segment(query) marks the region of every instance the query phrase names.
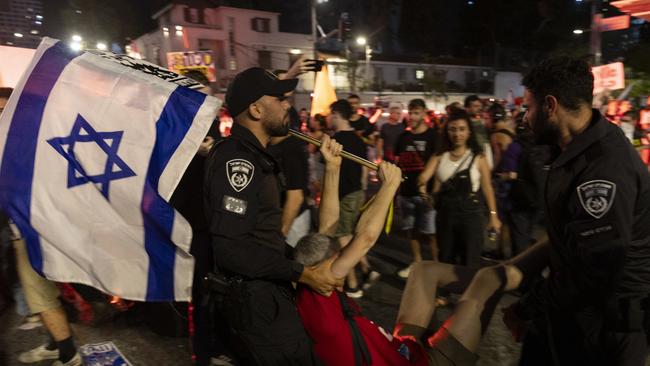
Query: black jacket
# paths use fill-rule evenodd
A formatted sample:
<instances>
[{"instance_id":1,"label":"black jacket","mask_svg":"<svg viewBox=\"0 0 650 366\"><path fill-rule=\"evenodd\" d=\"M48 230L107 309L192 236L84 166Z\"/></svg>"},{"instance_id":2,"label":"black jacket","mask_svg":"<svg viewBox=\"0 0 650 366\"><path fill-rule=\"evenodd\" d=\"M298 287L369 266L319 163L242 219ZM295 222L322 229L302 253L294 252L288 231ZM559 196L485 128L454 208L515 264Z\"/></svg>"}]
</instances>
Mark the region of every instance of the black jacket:
<instances>
[{"instance_id":1,"label":"black jacket","mask_svg":"<svg viewBox=\"0 0 650 366\"><path fill-rule=\"evenodd\" d=\"M551 243L551 272L549 278L539 283L520 300L520 309L526 318L539 318L544 311L561 312L576 312L586 308L602 308L614 299L646 297L650 292L650 176L635 150L618 127L608 121L595 110L589 127L575 138L554 161L548 175L545 192L545 206L549 238Z\"/></svg>"},{"instance_id":2,"label":"black jacket","mask_svg":"<svg viewBox=\"0 0 650 366\"><path fill-rule=\"evenodd\" d=\"M249 279L298 281L304 266L285 257L285 242L281 230L280 189L278 179L279 167L251 131L235 122L231 131L231 135L213 148L207 161L204 188L204 204L213 246L215 260L221 271L242 276Z\"/></svg>"}]
</instances>

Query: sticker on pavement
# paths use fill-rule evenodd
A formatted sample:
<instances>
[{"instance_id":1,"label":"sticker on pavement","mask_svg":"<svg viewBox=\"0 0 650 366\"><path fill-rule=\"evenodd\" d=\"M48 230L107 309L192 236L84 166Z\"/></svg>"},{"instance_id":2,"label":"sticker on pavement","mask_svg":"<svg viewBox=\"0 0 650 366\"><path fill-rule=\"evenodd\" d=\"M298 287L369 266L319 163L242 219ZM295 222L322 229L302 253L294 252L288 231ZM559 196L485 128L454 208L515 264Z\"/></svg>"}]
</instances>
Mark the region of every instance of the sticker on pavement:
<instances>
[{"instance_id":1,"label":"sticker on pavement","mask_svg":"<svg viewBox=\"0 0 650 366\"><path fill-rule=\"evenodd\" d=\"M86 366L133 366L129 362L119 350L114 343L109 341L110 342L105 342L85 345L80 347L79 351L83 359L83 364Z\"/></svg>"}]
</instances>

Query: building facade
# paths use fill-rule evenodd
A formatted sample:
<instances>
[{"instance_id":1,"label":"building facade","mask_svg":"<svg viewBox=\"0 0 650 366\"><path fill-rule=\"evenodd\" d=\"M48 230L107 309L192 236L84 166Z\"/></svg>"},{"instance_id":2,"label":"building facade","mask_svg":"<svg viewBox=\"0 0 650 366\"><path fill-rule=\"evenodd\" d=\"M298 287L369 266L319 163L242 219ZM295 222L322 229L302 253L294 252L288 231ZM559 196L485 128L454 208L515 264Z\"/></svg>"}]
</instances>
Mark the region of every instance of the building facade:
<instances>
[{"instance_id":1,"label":"building facade","mask_svg":"<svg viewBox=\"0 0 650 366\"><path fill-rule=\"evenodd\" d=\"M0 44L3 45L33 48L37 47L41 39L40 34L42 29L43 17L43 5L41 0L0 0Z\"/></svg>"},{"instance_id":2,"label":"building facade","mask_svg":"<svg viewBox=\"0 0 650 366\"><path fill-rule=\"evenodd\" d=\"M129 54L168 68L167 53L199 51L211 51L216 72L216 86L220 89L224 89L237 73L250 67L257 66L272 70L286 69L303 54L311 56L313 52L313 43L311 35L279 32L279 13L221 6L210 8L195 8L185 4L172 3L153 15L158 24L157 29L134 40L126 49ZM313 77L308 77L300 87L304 89L311 88Z\"/></svg>"}]
</instances>

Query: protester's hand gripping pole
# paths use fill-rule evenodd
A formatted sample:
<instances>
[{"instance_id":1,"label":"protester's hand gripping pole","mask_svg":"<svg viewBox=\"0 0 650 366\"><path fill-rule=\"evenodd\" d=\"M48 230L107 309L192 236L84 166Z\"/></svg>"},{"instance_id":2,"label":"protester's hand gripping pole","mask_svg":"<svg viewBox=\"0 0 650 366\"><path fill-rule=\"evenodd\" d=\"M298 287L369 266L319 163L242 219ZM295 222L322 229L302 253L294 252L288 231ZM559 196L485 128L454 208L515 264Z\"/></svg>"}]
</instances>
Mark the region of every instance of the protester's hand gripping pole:
<instances>
[{"instance_id":1,"label":"protester's hand gripping pole","mask_svg":"<svg viewBox=\"0 0 650 366\"><path fill-rule=\"evenodd\" d=\"M379 165L368 160L348 152L344 150L342 150L340 155L344 158L348 159L368 168L375 171L378 171ZM292 129L290 129L289 134L304 141L319 147L320 147L322 142L308 135ZM406 180L406 177L402 176L402 181Z\"/></svg>"}]
</instances>

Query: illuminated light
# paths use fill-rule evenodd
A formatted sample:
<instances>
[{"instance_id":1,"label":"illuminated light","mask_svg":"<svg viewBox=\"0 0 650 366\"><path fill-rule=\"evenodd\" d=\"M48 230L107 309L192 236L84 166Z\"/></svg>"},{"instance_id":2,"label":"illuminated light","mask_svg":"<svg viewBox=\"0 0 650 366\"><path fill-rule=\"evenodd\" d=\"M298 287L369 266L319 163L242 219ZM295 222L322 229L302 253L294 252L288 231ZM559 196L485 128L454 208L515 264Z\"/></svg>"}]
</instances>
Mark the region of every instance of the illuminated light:
<instances>
[{"instance_id":1,"label":"illuminated light","mask_svg":"<svg viewBox=\"0 0 650 366\"><path fill-rule=\"evenodd\" d=\"M310 93L310 97L313 98L315 94L314 93Z\"/></svg>"},{"instance_id":2,"label":"illuminated light","mask_svg":"<svg viewBox=\"0 0 650 366\"><path fill-rule=\"evenodd\" d=\"M80 51L82 47L80 43L76 42L74 42L70 44L70 48L74 51Z\"/></svg>"},{"instance_id":3,"label":"illuminated light","mask_svg":"<svg viewBox=\"0 0 650 366\"><path fill-rule=\"evenodd\" d=\"M79 10L74 11L78 14L82 14L82 12L83 11Z\"/></svg>"},{"instance_id":4,"label":"illuminated light","mask_svg":"<svg viewBox=\"0 0 650 366\"><path fill-rule=\"evenodd\" d=\"M177 30L175 34L176 34L176 36L182 37L183 35L183 31L179 31Z\"/></svg>"},{"instance_id":5,"label":"illuminated light","mask_svg":"<svg viewBox=\"0 0 650 366\"><path fill-rule=\"evenodd\" d=\"M164 38L165 37L169 37L169 32L167 31L163 31Z\"/></svg>"},{"instance_id":6,"label":"illuminated light","mask_svg":"<svg viewBox=\"0 0 650 366\"><path fill-rule=\"evenodd\" d=\"M169 28L168 27L164 27L161 29L165 32L168 32L169 30Z\"/></svg>"},{"instance_id":7,"label":"illuminated light","mask_svg":"<svg viewBox=\"0 0 650 366\"><path fill-rule=\"evenodd\" d=\"M290 52L292 54L297 55L302 53L300 49L291 49Z\"/></svg>"},{"instance_id":8,"label":"illuminated light","mask_svg":"<svg viewBox=\"0 0 650 366\"><path fill-rule=\"evenodd\" d=\"M341 58L328 58L327 61L329 62L333 62L338 63L345 62L347 61Z\"/></svg>"},{"instance_id":9,"label":"illuminated light","mask_svg":"<svg viewBox=\"0 0 650 366\"><path fill-rule=\"evenodd\" d=\"M175 29L178 31L182 31L183 29L183 27L178 25L174 27L176 28Z\"/></svg>"},{"instance_id":10,"label":"illuminated light","mask_svg":"<svg viewBox=\"0 0 650 366\"><path fill-rule=\"evenodd\" d=\"M22 38L23 36L23 34L18 32L16 32L15 34L14 32L14 37L18 38Z\"/></svg>"},{"instance_id":11,"label":"illuminated light","mask_svg":"<svg viewBox=\"0 0 650 366\"><path fill-rule=\"evenodd\" d=\"M383 117L388 117L390 114L391 113L385 112L384 112L380 115Z\"/></svg>"},{"instance_id":12,"label":"illuminated light","mask_svg":"<svg viewBox=\"0 0 650 366\"><path fill-rule=\"evenodd\" d=\"M36 15L36 19L42 20L43 18L43 16L41 15Z\"/></svg>"},{"instance_id":13,"label":"illuminated light","mask_svg":"<svg viewBox=\"0 0 650 366\"><path fill-rule=\"evenodd\" d=\"M42 22L38 20L37 19L34 23L38 25L42 25Z\"/></svg>"},{"instance_id":14,"label":"illuminated light","mask_svg":"<svg viewBox=\"0 0 650 366\"><path fill-rule=\"evenodd\" d=\"M10 46L14 45L14 43L12 42L6 42L6 44Z\"/></svg>"},{"instance_id":15,"label":"illuminated light","mask_svg":"<svg viewBox=\"0 0 650 366\"><path fill-rule=\"evenodd\" d=\"M317 3L320 4L326 3L329 1L327 0L317 0Z\"/></svg>"},{"instance_id":16,"label":"illuminated light","mask_svg":"<svg viewBox=\"0 0 650 366\"><path fill-rule=\"evenodd\" d=\"M489 100L490 102L494 102L496 100L494 98L490 98Z\"/></svg>"},{"instance_id":17,"label":"illuminated light","mask_svg":"<svg viewBox=\"0 0 650 366\"><path fill-rule=\"evenodd\" d=\"M572 33L577 34L582 34L585 32L581 29L576 29L572 31L574 32Z\"/></svg>"},{"instance_id":18,"label":"illuminated light","mask_svg":"<svg viewBox=\"0 0 650 366\"><path fill-rule=\"evenodd\" d=\"M356 43L361 46L365 46L367 43L367 39L364 37L359 37L356 39Z\"/></svg>"},{"instance_id":19,"label":"illuminated light","mask_svg":"<svg viewBox=\"0 0 650 366\"><path fill-rule=\"evenodd\" d=\"M96 46L97 49L102 50L107 50L107 46L106 44L102 42L98 42Z\"/></svg>"},{"instance_id":20,"label":"illuminated light","mask_svg":"<svg viewBox=\"0 0 650 366\"><path fill-rule=\"evenodd\" d=\"M37 30L32 30L31 29L30 34L34 35L38 35L39 33L39 31Z\"/></svg>"},{"instance_id":21,"label":"illuminated light","mask_svg":"<svg viewBox=\"0 0 650 366\"><path fill-rule=\"evenodd\" d=\"M80 42L82 41L82 37L78 35L73 35L72 38L73 41L76 42Z\"/></svg>"}]
</instances>

